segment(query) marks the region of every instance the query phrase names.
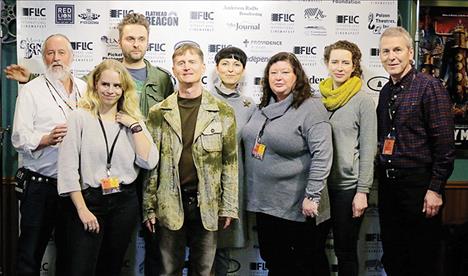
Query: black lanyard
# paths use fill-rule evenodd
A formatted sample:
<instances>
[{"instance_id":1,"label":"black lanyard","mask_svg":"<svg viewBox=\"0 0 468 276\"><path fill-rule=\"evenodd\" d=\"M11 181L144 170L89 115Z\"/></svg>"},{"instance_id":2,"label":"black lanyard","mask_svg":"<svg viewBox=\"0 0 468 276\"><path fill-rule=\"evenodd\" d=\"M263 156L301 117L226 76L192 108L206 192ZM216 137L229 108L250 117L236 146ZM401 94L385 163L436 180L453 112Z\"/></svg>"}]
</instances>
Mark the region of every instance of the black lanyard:
<instances>
[{"instance_id":1,"label":"black lanyard","mask_svg":"<svg viewBox=\"0 0 468 276\"><path fill-rule=\"evenodd\" d=\"M110 177L111 161L113 154L115 146L119 136L122 129L122 125L119 126L119 130L115 137L111 147L110 152L109 150L107 137L106 132L104 126L100 117L100 115L98 115L98 119L104 136L106 146L107 162L106 166L107 172L107 176Z\"/></svg>"},{"instance_id":2,"label":"black lanyard","mask_svg":"<svg viewBox=\"0 0 468 276\"><path fill-rule=\"evenodd\" d=\"M67 106L70 110L74 110L74 109L61 95L58 91L53 85L48 78L44 76L45 80L46 80L46 84L48 88L50 93L57 105L61 110L65 118L67 118L66 114L62 107L58 102L52 91L51 87L51 85L55 92L60 98ZM76 83L75 82L72 91L76 91L75 96L75 108L77 108L77 101L78 99L77 94L79 94L79 91L76 85Z\"/></svg>"}]
</instances>

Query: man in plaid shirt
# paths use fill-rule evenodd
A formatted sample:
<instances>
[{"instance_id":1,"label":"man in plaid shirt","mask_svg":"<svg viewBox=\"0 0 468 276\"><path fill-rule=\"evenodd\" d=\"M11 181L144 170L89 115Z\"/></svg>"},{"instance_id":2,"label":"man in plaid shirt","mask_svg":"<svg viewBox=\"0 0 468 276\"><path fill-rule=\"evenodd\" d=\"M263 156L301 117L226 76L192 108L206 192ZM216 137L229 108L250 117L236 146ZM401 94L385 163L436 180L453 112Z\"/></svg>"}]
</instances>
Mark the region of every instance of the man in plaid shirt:
<instances>
[{"instance_id":1,"label":"man in plaid shirt","mask_svg":"<svg viewBox=\"0 0 468 276\"><path fill-rule=\"evenodd\" d=\"M384 251L383 262L386 273L390 276L419 275L440 275L441 227L441 208L443 204L443 192L445 184L452 172L454 159L454 127L450 99L446 90L438 80L428 75L417 72L412 66L414 51L409 33L401 27L390 27L380 37L380 59L390 78L389 82L382 88L377 109L378 119L378 139L379 145L378 164L379 186L379 206L382 242Z\"/></svg>"}]
</instances>

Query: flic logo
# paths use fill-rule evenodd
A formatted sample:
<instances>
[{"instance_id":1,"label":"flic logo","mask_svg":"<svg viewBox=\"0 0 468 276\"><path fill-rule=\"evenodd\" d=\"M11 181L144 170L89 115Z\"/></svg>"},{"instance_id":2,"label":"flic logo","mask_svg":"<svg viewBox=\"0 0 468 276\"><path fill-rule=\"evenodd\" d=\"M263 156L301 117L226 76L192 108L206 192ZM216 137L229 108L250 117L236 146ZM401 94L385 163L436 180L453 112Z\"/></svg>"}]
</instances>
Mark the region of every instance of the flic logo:
<instances>
[{"instance_id":1,"label":"flic logo","mask_svg":"<svg viewBox=\"0 0 468 276\"><path fill-rule=\"evenodd\" d=\"M46 8L23 8L23 16L29 16L40 17L44 17L47 15L45 14Z\"/></svg>"},{"instance_id":2,"label":"flic logo","mask_svg":"<svg viewBox=\"0 0 468 276\"><path fill-rule=\"evenodd\" d=\"M274 22L295 22L295 14L289 14L273 13L271 16L271 20Z\"/></svg>"},{"instance_id":3,"label":"flic logo","mask_svg":"<svg viewBox=\"0 0 468 276\"><path fill-rule=\"evenodd\" d=\"M190 14L190 19L195 20L214 20L214 16L213 18L214 12L198 11L191 11Z\"/></svg>"},{"instance_id":4,"label":"flic logo","mask_svg":"<svg viewBox=\"0 0 468 276\"><path fill-rule=\"evenodd\" d=\"M294 54L299 55L304 55L302 54L309 55L316 55L317 53L317 47L315 46L295 46L293 49Z\"/></svg>"},{"instance_id":5,"label":"flic logo","mask_svg":"<svg viewBox=\"0 0 468 276\"><path fill-rule=\"evenodd\" d=\"M228 47L232 46L229 44L209 44L208 47L208 52L215 53L216 53L222 49Z\"/></svg>"},{"instance_id":6,"label":"flic logo","mask_svg":"<svg viewBox=\"0 0 468 276\"><path fill-rule=\"evenodd\" d=\"M135 11L131 10L114 9L111 9L110 12L110 17L113 18L118 18L126 16L128 13L132 13Z\"/></svg>"},{"instance_id":7,"label":"flic logo","mask_svg":"<svg viewBox=\"0 0 468 276\"><path fill-rule=\"evenodd\" d=\"M337 23L342 24L359 24L359 17L358 15L352 16L354 15L337 15Z\"/></svg>"},{"instance_id":8,"label":"flic logo","mask_svg":"<svg viewBox=\"0 0 468 276\"><path fill-rule=\"evenodd\" d=\"M86 42L80 41L78 42L71 42L72 49L75 50L93 50L93 42Z\"/></svg>"}]
</instances>

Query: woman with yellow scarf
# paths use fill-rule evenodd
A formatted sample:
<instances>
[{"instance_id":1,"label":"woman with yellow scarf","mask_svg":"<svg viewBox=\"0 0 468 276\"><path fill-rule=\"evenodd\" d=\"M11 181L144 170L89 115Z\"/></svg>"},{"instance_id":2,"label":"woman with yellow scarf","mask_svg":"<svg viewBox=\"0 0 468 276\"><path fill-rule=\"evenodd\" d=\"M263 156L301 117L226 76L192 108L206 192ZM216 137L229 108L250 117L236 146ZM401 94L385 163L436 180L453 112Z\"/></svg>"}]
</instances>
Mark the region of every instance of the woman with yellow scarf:
<instances>
[{"instance_id":1,"label":"woman with yellow scarf","mask_svg":"<svg viewBox=\"0 0 468 276\"><path fill-rule=\"evenodd\" d=\"M357 45L349 41L341 40L325 47L324 58L330 77L322 81L319 86L323 103L329 112L329 116L332 127L334 152L332 169L328 181L328 185L330 200L335 253L338 260L338 275L344 275L349 276L358 275L359 271L357 252L357 243L359 231L363 215L367 207L367 196L373 181L373 163L377 147L377 121L374 100L365 92L361 90L362 84L361 76L362 70L360 65L361 53Z\"/></svg>"}]
</instances>

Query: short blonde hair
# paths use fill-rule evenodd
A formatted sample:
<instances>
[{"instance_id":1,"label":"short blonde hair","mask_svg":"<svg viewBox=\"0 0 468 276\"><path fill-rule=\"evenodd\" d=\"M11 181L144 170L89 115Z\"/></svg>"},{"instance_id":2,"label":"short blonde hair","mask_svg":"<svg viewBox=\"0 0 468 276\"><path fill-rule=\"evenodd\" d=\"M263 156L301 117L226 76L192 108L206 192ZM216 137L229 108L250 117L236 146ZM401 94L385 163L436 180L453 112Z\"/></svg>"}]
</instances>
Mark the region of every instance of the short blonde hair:
<instances>
[{"instance_id":1,"label":"short blonde hair","mask_svg":"<svg viewBox=\"0 0 468 276\"><path fill-rule=\"evenodd\" d=\"M98 82L103 72L109 70L119 73L122 91L122 95L119 99L117 109L127 114L137 120L143 119L138 103L138 98L134 82L130 74L121 62L112 59L108 59L103 61L98 65L95 68L91 73L87 80L87 88L83 97L79 102L79 106L90 111L93 115L98 116L98 112L101 106L101 102L96 88Z\"/></svg>"},{"instance_id":2,"label":"short blonde hair","mask_svg":"<svg viewBox=\"0 0 468 276\"><path fill-rule=\"evenodd\" d=\"M172 61L174 61L175 57L183 55L187 52L190 52L195 54L199 56L203 63L204 61L204 55L201 49L196 44L192 43L185 43L183 44L182 44L176 48L172 56Z\"/></svg>"},{"instance_id":3,"label":"short blonde hair","mask_svg":"<svg viewBox=\"0 0 468 276\"><path fill-rule=\"evenodd\" d=\"M383 37L402 37L405 39L408 48L413 48L413 41L408 31L402 27L398 26L396 27L390 27L385 30L382 34L379 41L379 45L381 42Z\"/></svg>"}]
</instances>

